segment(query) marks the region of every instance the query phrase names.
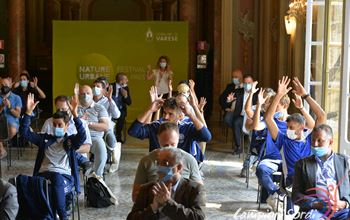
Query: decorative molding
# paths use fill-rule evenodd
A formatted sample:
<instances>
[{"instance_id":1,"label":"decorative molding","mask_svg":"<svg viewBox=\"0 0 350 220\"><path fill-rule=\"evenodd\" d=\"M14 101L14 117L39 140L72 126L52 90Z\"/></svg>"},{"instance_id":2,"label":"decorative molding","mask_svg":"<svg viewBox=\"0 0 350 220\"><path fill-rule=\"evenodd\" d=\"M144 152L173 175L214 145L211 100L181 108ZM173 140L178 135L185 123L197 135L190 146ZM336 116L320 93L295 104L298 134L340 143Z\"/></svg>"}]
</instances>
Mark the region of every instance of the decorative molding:
<instances>
[{"instance_id":1,"label":"decorative molding","mask_svg":"<svg viewBox=\"0 0 350 220\"><path fill-rule=\"evenodd\" d=\"M243 16L239 17L238 25L237 23L239 34L240 32L243 36L243 38L245 41L249 41L255 38L255 23L249 20L249 10L247 10L247 11Z\"/></svg>"}]
</instances>

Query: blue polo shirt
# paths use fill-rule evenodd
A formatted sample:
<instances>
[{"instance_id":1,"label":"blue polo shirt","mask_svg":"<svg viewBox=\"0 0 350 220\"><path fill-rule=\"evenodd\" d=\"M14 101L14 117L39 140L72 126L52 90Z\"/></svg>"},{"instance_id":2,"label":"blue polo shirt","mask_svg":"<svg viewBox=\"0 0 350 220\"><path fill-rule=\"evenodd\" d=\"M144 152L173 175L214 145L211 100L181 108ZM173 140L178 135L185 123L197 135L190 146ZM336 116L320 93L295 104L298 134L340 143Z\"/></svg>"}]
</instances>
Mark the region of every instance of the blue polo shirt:
<instances>
[{"instance_id":1,"label":"blue polo shirt","mask_svg":"<svg viewBox=\"0 0 350 220\"><path fill-rule=\"evenodd\" d=\"M274 141L271 136L270 132L268 130L266 138L266 151L264 157L263 155L263 159L283 160L282 159L280 152L281 147L277 147ZM287 124L285 121L281 121L277 119L275 119L275 121L278 127L280 132L285 134L287 129Z\"/></svg>"},{"instance_id":2,"label":"blue polo shirt","mask_svg":"<svg viewBox=\"0 0 350 220\"><path fill-rule=\"evenodd\" d=\"M312 139L310 129L309 131L308 129L306 138L302 140L292 140L287 137L285 133L279 132L275 143L276 143L276 147L280 149L283 147L285 160L287 167L288 173L287 177L293 177L294 175L294 166L297 161L311 155L311 143Z\"/></svg>"},{"instance_id":3,"label":"blue polo shirt","mask_svg":"<svg viewBox=\"0 0 350 220\"><path fill-rule=\"evenodd\" d=\"M19 118L17 118L11 113L9 108L7 107L6 106L3 110L4 113L7 119L8 124L12 126L16 126L18 129L19 125ZM17 95L11 92L10 91L10 95L6 98L10 101L11 105L12 110L13 109L18 108L16 107L22 108L22 103L21 98ZM0 104L4 103L3 102L3 96L0 96Z\"/></svg>"},{"instance_id":4,"label":"blue polo shirt","mask_svg":"<svg viewBox=\"0 0 350 220\"><path fill-rule=\"evenodd\" d=\"M197 158L199 155L197 153L199 149L198 142L207 142L211 140L211 134L207 127L203 126L200 130L197 130L192 122L182 121L178 123L179 129L179 139L178 148L179 148L189 153ZM130 136L142 139L148 138L150 143L149 150L150 152L160 147L158 141L157 137L157 133L159 125L163 122L163 118L153 122L149 124L144 124L136 120L133 122L128 131L128 133Z\"/></svg>"}]
</instances>

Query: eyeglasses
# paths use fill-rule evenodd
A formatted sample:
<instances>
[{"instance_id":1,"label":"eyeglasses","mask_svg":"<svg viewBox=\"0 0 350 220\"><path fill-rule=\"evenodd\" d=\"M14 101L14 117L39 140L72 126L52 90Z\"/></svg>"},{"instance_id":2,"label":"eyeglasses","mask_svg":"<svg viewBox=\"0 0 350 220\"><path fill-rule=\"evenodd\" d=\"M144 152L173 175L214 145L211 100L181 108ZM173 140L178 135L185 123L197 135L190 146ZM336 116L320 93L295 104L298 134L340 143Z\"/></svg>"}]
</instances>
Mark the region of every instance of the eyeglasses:
<instances>
[{"instance_id":1,"label":"eyeglasses","mask_svg":"<svg viewBox=\"0 0 350 220\"><path fill-rule=\"evenodd\" d=\"M155 160L155 164L158 166L161 166L172 167L176 166L176 164L172 165L167 161L159 161Z\"/></svg>"}]
</instances>

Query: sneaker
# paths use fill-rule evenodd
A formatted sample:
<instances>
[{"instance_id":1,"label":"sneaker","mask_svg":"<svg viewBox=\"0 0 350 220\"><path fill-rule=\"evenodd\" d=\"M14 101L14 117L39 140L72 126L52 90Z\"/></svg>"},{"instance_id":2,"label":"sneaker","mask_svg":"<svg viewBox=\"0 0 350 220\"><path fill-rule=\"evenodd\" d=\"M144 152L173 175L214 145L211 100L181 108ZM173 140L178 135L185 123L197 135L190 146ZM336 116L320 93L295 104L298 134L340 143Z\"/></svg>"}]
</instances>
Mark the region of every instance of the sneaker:
<instances>
[{"instance_id":1,"label":"sneaker","mask_svg":"<svg viewBox=\"0 0 350 220\"><path fill-rule=\"evenodd\" d=\"M245 178L246 176L246 168L242 168L239 176Z\"/></svg>"},{"instance_id":2,"label":"sneaker","mask_svg":"<svg viewBox=\"0 0 350 220\"><path fill-rule=\"evenodd\" d=\"M112 164L111 164L108 171L109 173L113 173L117 171L119 168L119 162L118 164L114 163Z\"/></svg>"},{"instance_id":3,"label":"sneaker","mask_svg":"<svg viewBox=\"0 0 350 220\"><path fill-rule=\"evenodd\" d=\"M269 206L271 207L272 211L276 212L278 210L282 210L283 204L283 199L285 196L285 194L278 194L276 191L275 193L269 196L266 201ZM280 207L277 206L279 205Z\"/></svg>"}]
</instances>

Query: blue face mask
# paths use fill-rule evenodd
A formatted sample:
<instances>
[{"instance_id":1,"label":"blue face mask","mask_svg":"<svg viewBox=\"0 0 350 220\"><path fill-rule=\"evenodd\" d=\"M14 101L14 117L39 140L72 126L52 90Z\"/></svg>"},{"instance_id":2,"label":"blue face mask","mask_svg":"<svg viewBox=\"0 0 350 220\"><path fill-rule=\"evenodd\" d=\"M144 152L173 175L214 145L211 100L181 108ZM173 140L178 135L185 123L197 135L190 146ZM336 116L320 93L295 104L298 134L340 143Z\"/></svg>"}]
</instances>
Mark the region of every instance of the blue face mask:
<instances>
[{"instance_id":1,"label":"blue face mask","mask_svg":"<svg viewBox=\"0 0 350 220\"><path fill-rule=\"evenodd\" d=\"M283 120L284 114L283 112L277 112L274 114L274 118L279 120Z\"/></svg>"},{"instance_id":2,"label":"blue face mask","mask_svg":"<svg viewBox=\"0 0 350 220\"><path fill-rule=\"evenodd\" d=\"M252 84L248 83L244 83L243 87L244 85L244 90L247 92L251 90L252 86Z\"/></svg>"},{"instance_id":3,"label":"blue face mask","mask_svg":"<svg viewBox=\"0 0 350 220\"><path fill-rule=\"evenodd\" d=\"M236 86L240 84L239 78L233 78L232 81L234 84L235 86L236 84Z\"/></svg>"},{"instance_id":4,"label":"blue face mask","mask_svg":"<svg viewBox=\"0 0 350 220\"><path fill-rule=\"evenodd\" d=\"M312 153L316 156L320 158L324 156L328 153L328 148L327 146L323 146L321 147L311 147Z\"/></svg>"},{"instance_id":5,"label":"blue face mask","mask_svg":"<svg viewBox=\"0 0 350 220\"><path fill-rule=\"evenodd\" d=\"M56 127L54 129L54 133L56 137L63 137L65 133L64 128Z\"/></svg>"},{"instance_id":6,"label":"blue face mask","mask_svg":"<svg viewBox=\"0 0 350 220\"><path fill-rule=\"evenodd\" d=\"M26 88L27 88L28 84L28 81L25 80L21 80L20 83L21 87Z\"/></svg>"},{"instance_id":7,"label":"blue face mask","mask_svg":"<svg viewBox=\"0 0 350 220\"><path fill-rule=\"evenodd\" d=\"M92 90L94 96L99 96L101 93L101 88L97 87L93 87Z\"/></svg>"},{"instance_id":8,"label":"blue face mask","mask_svg":"<svg viewBox=\"0 0 350 220\"><path fill-rule=\"evenodd\" d=\"M169 181L173 176L173 167L162 166L158 166L158 173L165 174L165 176L160 179L161 182L165 182L164 183Z\"/></svg>"}]
</instances>

